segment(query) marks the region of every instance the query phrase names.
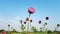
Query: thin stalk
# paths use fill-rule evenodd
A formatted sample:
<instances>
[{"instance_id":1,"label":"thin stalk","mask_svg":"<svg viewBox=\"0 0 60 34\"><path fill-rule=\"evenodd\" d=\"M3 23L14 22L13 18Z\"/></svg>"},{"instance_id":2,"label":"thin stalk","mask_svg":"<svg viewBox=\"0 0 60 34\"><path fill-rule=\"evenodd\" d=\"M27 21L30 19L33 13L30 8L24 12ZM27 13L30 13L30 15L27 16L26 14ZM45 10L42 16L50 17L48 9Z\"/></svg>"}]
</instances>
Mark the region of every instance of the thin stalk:
<instances>
[{"instance_id":1,"label":"thin stalk","mask_svg":"<svg viewBox=\"0 0 60 34\"><path fill-rule=\"evenodd\" d=\"M11 32L9 32L10 28L8 25L8 27L8 34Z\"/></svg>"},{"instance_id":2,"label":"thin stalk","mask_svg":"<svg viewBox=\"0 0 60 34\"><path fill-rule=\"evenodd\" d=\"M12 30L11 30L11 34L12 34ZM12 28L11 28L12 29Z\"/></svg>"},{"instance_id":3,"label":"thin stalk","mask_svg":"<svg viewBox=\"0 0 60 34\"><path fill-rule=\"evenodd\" d=\"M12 34L13 27L11 27L11 34Z\"/></svg>"},{"instance_id":4,"label":"thin stalk","mask_svg":"<svg viewBox=\"0 0 60 34\"><path fill-rule=\"evenodd\" d=\"M29 14L29 20L30 30L31 32L31 27L30 18L31 14Z\"/></svg>"},{"instance_id":5,"label":"thin stalk","mask_svg":"<svg viewBox=\"0 0 60 34\"><path fill-rule=\"evenodd\" d=\"M25 32L26 30L26 23L25 25Z\"/></svg>"},{"instance_id":6,"label":"thin stalk","mask_svg":"<svg viewBox=\"0 0 60 34\"><path fill-rule=\"evenodd\" d=\"M30 32L31 30L31 22L30 24Z\"/></svg>"},{"instance_id":7,"label":"thin stalk","mask_svg":"<svg viewBox=\"0 0 60 34\"><path fill-rule=\"evenodd\" d=\"M29 28L30 18L31 14L29 14L29 18L27 30L29 33Z\"/></svg>"},{"instance_id":8,"label":"thin stalk","mask_svg":"<svg viewBox=\"0 0 60 34\"><path fill-rule=\"evenodd\" d=\"M25 29L24 33L26 34L26 23L25 25Z\"/></svg>"},{"instance_id":9,"label":"thin stalk","mask_svg":"<svg viewBox=\"0 0 60 34\"><path fill-rule=\"evenodd\" d=\"M47 27L46 30L46 34L48 34L47 31Z\"/></svg>"},{"instance_id":10,"label":"thin stalk","mask_svg":"<svg viewBox=\"0 0 60 34\"><path fill-rule=\"evenodd\" d=\"M56 31L57 27L55 27L55 34L56 34Z\"/></svg>"},{"instance_id":11,"label":"thin stalk","mask_svg":"<svg viewBox=\"0 0 60 34\"><path fill-rule=\"evenodd\" d=\"M27 29L27 33L29 30L29 21L28 23L27 26L28 24Z\"/></svg>"},{"instance_id":12,"label":"thin stalk","mask_svg":"<svg viewBox=\"0 0 60 34\"><path fill-rule=\"evenodd\" d=\"M15 34L15 30L14 29L14 34Z\"/></svg>"}]
</instances>

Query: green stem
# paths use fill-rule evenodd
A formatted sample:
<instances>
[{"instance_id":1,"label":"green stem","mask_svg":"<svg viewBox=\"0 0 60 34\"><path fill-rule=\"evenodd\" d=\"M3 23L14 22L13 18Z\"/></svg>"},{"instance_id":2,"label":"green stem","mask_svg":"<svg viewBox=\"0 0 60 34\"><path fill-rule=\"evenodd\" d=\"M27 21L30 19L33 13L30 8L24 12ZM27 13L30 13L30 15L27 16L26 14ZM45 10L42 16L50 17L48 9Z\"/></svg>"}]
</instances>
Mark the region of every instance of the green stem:
<instances>
[{"instance_id":1,"label":"green stem","mask_svg":"<svg viewBox=\"0 0 60 34\"><path fill-rule=\"evenodd\" d=\"M25 25L25 32L26 30L26 23Z\"/></svg>"},{"instance_id":2,"label":"green stem","mask_svg":"<svg viewBox=\"0 0 60 34\"><path fill-rule=\"evenodd\" d=\"M28 24L27 31L29 31L29 21Z\"/></svg>"},{"instance_id":3,"label":"green stem","mask_svg":"<svg viewBox=\"0 0 60 34\"><path fill-rule=\"evenodd\" d=\"M9 34L9 26L8 28L8 34Z\"/></svg>"},{"instance_id":4,"label":"green stem","mask_svg":"<svg viewBox=\"0 0 60 34\"><path fill-rule=\"evenodd\" d=\"M29 28L30 18L31 14L29 14L29 18L28 25L27 31L29 32Z\"/></svg>"},{"instance_id":5,"label":"green stem","mask_svg":"<svg viewBox=\"0 0 60 34\"><path fill-rule=\"evenodd\" d=\"M46 34L47 34L47 28L46 30Z\"/></svg>"},{"instance_id":6,"label":"green stem","mask_svg":"<svg viewBox=\"0 0 60 34\"><path fill-rule=\"evenodd\" d=\"M31 22L30 24L30 32L31 30Z\"/></svg>"},{"instance_id":7,"label":"green stem","mask_svg":"<svg viewBox=\"0 0 60 34\"><path fill-rule=\"evenodd\" d=\"M55 34L56 34L56 32L57 26L55 29Z\"/></svg>"}]
</instances>

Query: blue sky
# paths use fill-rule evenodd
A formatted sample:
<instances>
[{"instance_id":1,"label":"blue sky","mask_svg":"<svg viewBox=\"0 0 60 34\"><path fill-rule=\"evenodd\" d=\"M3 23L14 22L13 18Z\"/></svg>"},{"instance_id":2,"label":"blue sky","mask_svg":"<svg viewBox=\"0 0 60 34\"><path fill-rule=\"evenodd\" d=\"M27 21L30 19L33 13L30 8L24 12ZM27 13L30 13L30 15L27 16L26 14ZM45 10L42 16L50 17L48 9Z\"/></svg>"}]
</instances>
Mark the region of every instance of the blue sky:
<instances>
[{"instance_id":1,"label":"blue sky","mask_svg":"<svg viewBox=\"0 0 60 34\"><path fill-rule=\"evenodd\" d=\"M42 25L43 23L48 22L48 26L47 24L48 29L53 30L54 30L54 27L56 27L56 24L60 24L60 15L59 17L60 13L60 0L0 0L0 29L4 29L7 30L8 29L7 25L10 24L12 25L10 26L14 28L18 31L21 31L21 30L19 26L22 26L19 24L19 20L22 20L20 19L25 20L26 16L27 18L29 14L28 11L29 6L30 7L34 7L35 9L35 13L31 15L30 19L31 17L32 21L33 19L32 26L36 26L37 29L39 30L39 29ZM50 17L49 18L49 20L47 22L45 19L46 16ZM41 20L42 22L42 24L38 24L38 20ZM60 32L60 29L58 29L59 30ZM20 29L20 30L19 30L19 29Z\"/></svg>"}]
</instances>

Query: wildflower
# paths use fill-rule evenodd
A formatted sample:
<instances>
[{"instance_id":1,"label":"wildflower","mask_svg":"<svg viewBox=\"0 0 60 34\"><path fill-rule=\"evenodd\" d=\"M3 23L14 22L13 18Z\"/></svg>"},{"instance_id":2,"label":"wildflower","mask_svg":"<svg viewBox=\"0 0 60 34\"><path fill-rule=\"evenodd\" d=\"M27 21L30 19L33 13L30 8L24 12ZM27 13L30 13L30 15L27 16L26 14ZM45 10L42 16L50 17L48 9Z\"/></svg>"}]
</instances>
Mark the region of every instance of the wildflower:
<instances>
[{"instance_id":1,"label":"wildflower","mask_svg":"<svg viewBox=\"0 0 60 34\"><path fill-rule=\"evenodd\" d=\"M41 24L41 23L40 19L38 23Z\"/></svg>"},{"instance_id":2,"label":"wildflower","mask_svg":"<svg viewBox=\"0 0 60 34\"><path fill-rule=\"evenodd\" d=\"M33 14L35 11L36 10L32 7L29 7L28 10L29 14Z\"/></svg>"},{"instance_id":3,"label":"wildflower","mask_svg":"<svg viewBox=\"0 0 60 34\"><path fill-rule=\"evenodd\" d=\"M22 24L22 20L20 20L21 25Z\"/></svg>"},{"instance_id":4,"label":"wildflower","mask_svg":"<svg viewBox=\"0 0 60 34\"><path fill-rule=\"evenodd\" d=\"M50 19L48 18L50 17L46 17L46 20Z\"/></svg>"},{"instance_id":5,"label":"wildflower","mask_svg":"<svg viewBox=\"0 0 60 34\"><path fill-rule=\"evenodd\" d=\"M29 18L27 16L26 21L29 21Z\"/></svg>"},{"instance_id":6,"label":"wildflower","mask_svg":"<svg viewBox=\"0 0 60 34\"><path fill-rule=\"evenodd\" d=\"M24 24L26 24L26 21L24 21Z\"/></svg>"},{"instance_id":7,"label":"wildflower","mask_svg":"<svg viewBox=\"0 0 60 34\"><path fill-rule=\"evenodd\" d=\"M8 28L10 25L11 24L8 24Z\"/></svg>"},{"instance_id":8,"label":"wildflower","mask_svg":"<svg viewBox=\"0 0 60 34\"><path fill-rule=\"evenodd\" d=\"M44 24L47 25L47 23Z\"/></svg>"},{"instance_id":9,"label":"wildflower","mask_svg":"<svg viewBox=\"0 0 60 34\"><path fill-rule=\"evenodd\" d=\"M2 31L2 34L6 34L6 32L4 31Z\"/></svg>"},{"instance_id":10,"label":"wildflower","mask_svg":"<svg viewBox=\"0 0 60 34\"><path fill-rule=\"evenodd\" d=\"M60 24L57 24L57 25L59 28Z\"/></svg>"},{"instance_id":11,"label":"wildflower","mask_svg":"<svg viewBox=\"0 0 60 34\"><path fill-rule=\"evenodd\" d=\"M32 20L29 21L32 22Z\"/></svg>"}]
</instances>

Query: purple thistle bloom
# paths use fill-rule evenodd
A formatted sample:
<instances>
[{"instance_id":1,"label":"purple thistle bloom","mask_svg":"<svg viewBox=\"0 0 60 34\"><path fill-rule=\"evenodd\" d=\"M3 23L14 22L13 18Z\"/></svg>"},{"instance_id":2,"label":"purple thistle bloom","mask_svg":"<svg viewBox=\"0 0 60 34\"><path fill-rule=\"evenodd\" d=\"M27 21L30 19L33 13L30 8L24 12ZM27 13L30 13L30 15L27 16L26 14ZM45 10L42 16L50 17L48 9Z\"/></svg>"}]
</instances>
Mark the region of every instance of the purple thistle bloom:
<instances>
[{"instance_id":1,"label":"purple thistle bloom","mask_svg":"<svg viewBox=\"0 0 60 34\"><path fill-rule=\"evenodd\" d=\"M41 23L40 19L38 23L41 24Z\"/></svg>"},{"instance_id":2,"label":"purple thistle bloom","mask_svg":"<svg viewBox=\"0 0 60 34\"><path fill-rule=\"evenodd\" d=\"M11 24L8 24L8 28L10 25Z\"/></svg>"},{"instance_id":3,"label":"purple thistle bloom","mask_svg":"<svg viewBox=\"0 0 60 34\"><path fill-rule=\"evenodd\" d=\"M29 21L32 22L32 20Z\"/></svg>"},{"instance_id":4,"label":"purple thistle bloom","mask_svg":"<svg viewBox=\"0 0 60 34\"><path fill-rule=\"evenodd\" d=\"M5 34L3 30L2 34Z\"/></svg>"},{"instance_id":5,"label":"purple thistle bloom","mask_svg":"<svg viewBox=\"0 0 60 34\"><path fill-rule=\"evenodd\" d=\"M24 21L24 24L26 24L26 21Z\"/></svg>"},{"instance_id":6,"label":"purple thistle bloom","mask_svg":"<svg viewBox=\"0 0 60 34\"><path fill-rule=\"evenodd\" d=\"M35 11L36 10L32 7L29 7L28 10L29 14L33 14Z\"/></svg>"},{"instance_id":7,"label":"purple thistle bloom","mask_svg":"<svg viewBox=\"0 0 60 34\"><path fill-rule=\"evenodd\" d=\"M26 21L29 21L29 18L27 16Z\"/></svg>"},{"instance_id":8,"label":"purple thistle bloom","mask_svg":"<svg viewBox=\"0 0 60 34\"><path fill-rule=\"evenodd\" d=\"M46 20L50 19L48 18L50 17L46 17Z\"/></svg>"}]
</instances>

